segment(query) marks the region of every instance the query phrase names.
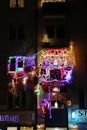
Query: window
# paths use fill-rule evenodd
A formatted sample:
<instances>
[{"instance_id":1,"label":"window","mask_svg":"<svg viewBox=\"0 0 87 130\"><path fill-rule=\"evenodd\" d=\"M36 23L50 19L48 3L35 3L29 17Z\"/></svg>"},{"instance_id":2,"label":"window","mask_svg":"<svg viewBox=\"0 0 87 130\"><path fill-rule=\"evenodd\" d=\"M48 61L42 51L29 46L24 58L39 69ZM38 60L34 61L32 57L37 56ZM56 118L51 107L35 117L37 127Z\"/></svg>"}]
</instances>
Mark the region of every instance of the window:
<instances>
[{"instance_id":1,"label":"window","mask_svg":"<svg viewBox=\"0 0 87 130\"><path fill-rule=\"evenodd\" d=\"M46 28L46 34L47 34L49 38L53 38L54 36L54 26L52 25L47 25Z\"/></svg>"},{"instance_id":2,"label":"window","mask_svg":"<svg viewBox=\"0 0 87 130\"><path fill-rule=\"evenodd\" d=\"M10 8L14 8L18 7L19 8L23 8L24 6L24 0L10 0Z\"/></svg>"},{"instance_id":3,"label":"window","mask_svg":"<svg viewBox=\"0 0 87 130\"><path fill-rule=\"evenodd\" d=\"M14 58L11 60L10 71L15 71L16 70L15 65L15 58Z\"/></svg>"},{"instance_id":4,"label":"window","mask_svg":"<svg viewBox=\"0 0 87 130\"><path fill-rule=\"evenodd\" d=\"M60 24L62 25L57 25L56 28L56 38L61 39L65 38L65 25L64 25Z\"/></svg>"},{"instance_id":5,"label":"window","mask_svg":"<svg viewBox=\"0 0 87 130\"><path fill-rule=\"evenodd\" d=\"M33 127L22 126L21 128L20 126L20 130L33 130Z\"/></svg>"},{"instance_id":6,"label":"window","mask_svg":"<svg viewBox=\"0 0 87 130\"><path fill-rule=\"evenodd\" d=\"M18 130L17 127L7 127L7 130Z\"/></svg>"},{"instance_id":7,"label":"window","mask_svg":"<svg viewBox=\"0 0 87 130\"><path fill-rule=\"evenodd\" d=\"M17 27L17 37L19 40L23 40L24 38L24 25L21 25Z\"/></svg>"},{"instance_id":8,"label":"window","mask_svg":"<svg viewBox=\"0 0 87 130\"><path fill-rule=\"evenodd\" d=\"M9 33L9 39L11 40L15 40L16 38L16 27L14 26L10 26Z\"/></svg>"},{"instance_id":9,"label":"window","mask_svg":"<svg viewBox=\"0 0 87 130\"><path fill-rule=\"evenodd\" d=\"M46 25L46 33L48 36L48 38L60 39L64 39L65 37L65 26L66 25L62 24L55 25L57 24L53 25Z\"/></svg>"},{"instance_id":10,"label":"window","mask_svg":"<svg viewBox=\"0 0 87 130\"><path fill-rule=\"evenodd\" d=\"M17 25L12 25L11 27L10 25L9 32L9 39L12 40L24 40L25 39L24 30L24 25L20 25L16 26Z\"/></svg>"}]
</instances>

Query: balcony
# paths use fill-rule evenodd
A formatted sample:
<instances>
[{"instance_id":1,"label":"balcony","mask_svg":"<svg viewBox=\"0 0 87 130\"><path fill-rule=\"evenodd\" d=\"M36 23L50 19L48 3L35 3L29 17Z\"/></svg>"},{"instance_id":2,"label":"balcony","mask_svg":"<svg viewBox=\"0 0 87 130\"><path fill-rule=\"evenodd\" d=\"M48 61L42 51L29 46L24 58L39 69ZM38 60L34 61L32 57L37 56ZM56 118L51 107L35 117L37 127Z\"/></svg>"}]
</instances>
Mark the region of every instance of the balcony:
<instances>
[{"instance_id":1,"label":"balcony","mask_svg":"<svg viewBox=\"0 0 87 130\"><path fill-rule=\"evenodd\" d=\"M67 2L44 2L42 5L42 11L44 16L47 15L61 15L65 16L66 15L69 13L69 3Z\"/></svg>"}]
</instances>

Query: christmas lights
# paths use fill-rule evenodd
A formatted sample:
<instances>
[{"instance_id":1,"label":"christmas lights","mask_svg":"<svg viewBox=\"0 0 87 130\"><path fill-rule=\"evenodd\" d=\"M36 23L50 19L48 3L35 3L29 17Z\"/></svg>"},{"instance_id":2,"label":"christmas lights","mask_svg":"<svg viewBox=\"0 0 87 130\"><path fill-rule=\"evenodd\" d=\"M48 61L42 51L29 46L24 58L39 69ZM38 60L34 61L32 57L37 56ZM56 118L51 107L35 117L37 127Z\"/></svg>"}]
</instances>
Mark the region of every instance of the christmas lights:
<instances>
[{"instance_id":1,"label":"christmas lights","mask_svg":"<svg viewBox=\"0 0 87 130\"><path fill-rule=\"evenodd\" d=\"M46 113L45 108L50 109L49 110L49 115L51 119L52 117L51 108L52 110L51 101L51 95L53 91L55 94L55 95L59 94L61 87L65 87L70 84L72 83L72 76L73 70L75 63L75 59L73 51L73 47L71 44L69 48L46 48L42 50L33 56L32 57L22 56L11 56L9 57L7 66L8 74L11 76L12 82L9 83L9 92L17 96L18 92L17 89L21 86L22 86L25 92L26 89L27 91L27 83L32 84L31 87L32 85L39 101L40 98L40 107L45 109L40 109L44 112L41 113L45 116ZM37 67L35 62L36 60L36 55L40 55L38 56L37 57ZM69 106L71 105L70 103L72 102L67 102L67 105ZM54 107L58 108L58 104L57 103ZM35 80L34 82L35 78L39 79L36 82ZM47 95L47 96L45 95L46 93ZM62 108L64 107L63 105ZM35 85L34 83L35 81ZM21 85L20 84L21 82Z\"/></svg>"},{"instance_id":2,"label":"christmas lights","mask_svg":"<svg viewBox=\"0 0 87 130\"><path fill-rule=\"evenodd\" d=\"M65 86L69 84L71 84L72 80L72 76L74 63L73 59L74 59L72 55L73 55L73 51L71 46L70 48L47 48L42 51L41 54L38 59L39 63L38 63L39 65L37 66L41 66L39 68L39 79L41 83L42 81L42 85L44 83L46 85L51 82L52 82L52 86L54 83L58 85L56 86L61 86L59 87Z\"/></svg>"},{"instance_id":3,"label":"christmas lights","mask_svg":"<svg viewBox=\"0 0 87 130\"><path fill-rule=\"evenodd\" d=\"M51 2L65 2L65 0L42 0L42 3Z\"/></svg>"}]
</instances>

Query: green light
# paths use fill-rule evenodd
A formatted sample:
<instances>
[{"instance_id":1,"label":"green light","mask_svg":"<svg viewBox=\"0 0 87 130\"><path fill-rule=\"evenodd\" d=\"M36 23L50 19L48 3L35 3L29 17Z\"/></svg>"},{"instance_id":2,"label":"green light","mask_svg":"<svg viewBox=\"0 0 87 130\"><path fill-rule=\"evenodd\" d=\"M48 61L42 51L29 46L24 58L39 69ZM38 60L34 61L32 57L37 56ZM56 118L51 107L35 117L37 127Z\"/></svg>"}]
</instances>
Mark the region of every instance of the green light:
<instances>
[{"instance_id":1,"label":"green light","mask_svg":"<svg viewBox=\"0 0 87 130\"><path fill-rule=\"evenodd\" d=\"M38 91L36 95L39 96L40 96L40 91Z\"/></svg>"},{"instance_id":2,"label":"green light","mask_svg":"<svg viewBox=\"0 0 87 130\"><path fill-rule=\"evenodd\" d=\"M11 56L10 55L9 60L13 59L13 56Z\"/></svg>"}]
</instances>

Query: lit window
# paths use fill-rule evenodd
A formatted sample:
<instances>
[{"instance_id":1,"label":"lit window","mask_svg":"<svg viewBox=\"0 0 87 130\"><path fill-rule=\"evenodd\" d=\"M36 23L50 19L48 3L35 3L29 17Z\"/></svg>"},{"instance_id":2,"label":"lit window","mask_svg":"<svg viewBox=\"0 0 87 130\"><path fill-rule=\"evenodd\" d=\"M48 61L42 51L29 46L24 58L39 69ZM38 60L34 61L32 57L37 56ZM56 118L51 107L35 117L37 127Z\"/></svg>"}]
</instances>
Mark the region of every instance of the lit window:
<instances>
[{"instance_id":1,"label":"lit window","mask_svg":"<svg viewBox=\"0 0 87 130\"><path fill-rule=\"evenodd\" d=\"M29 127L24 126L19 128L21 129L19 130L33 130L33 127Z\"/></svg>"},{"instance_id":2,"label":"lit window","mask_svg":"<svg viewBox=\"0 0 87 130\"><path fill-rule=\"evenodd\" d=\"M46 28L46 34L47 34L49 38L54 38L54 25L47 25Z\"/></svg>"},{"instance_id":3,"label":"lit window","mask_svg":"<svg viewBox=\"0 0 87 130\"><path fill-rule=\"evenodd\" d=\"M14 7L23 8L24 6L24 0L10 0L10 8L16 8Z\"/></svg>"},{"instance_id":4,"label":"lit window","mask_svg":"<svg viewBox=\"0 0 87 130\"><path fill-rule=\"evenodd\" d=\"M17 130L17 127L7 127L7 130Z\"/></svg>"}]
</instances>

